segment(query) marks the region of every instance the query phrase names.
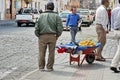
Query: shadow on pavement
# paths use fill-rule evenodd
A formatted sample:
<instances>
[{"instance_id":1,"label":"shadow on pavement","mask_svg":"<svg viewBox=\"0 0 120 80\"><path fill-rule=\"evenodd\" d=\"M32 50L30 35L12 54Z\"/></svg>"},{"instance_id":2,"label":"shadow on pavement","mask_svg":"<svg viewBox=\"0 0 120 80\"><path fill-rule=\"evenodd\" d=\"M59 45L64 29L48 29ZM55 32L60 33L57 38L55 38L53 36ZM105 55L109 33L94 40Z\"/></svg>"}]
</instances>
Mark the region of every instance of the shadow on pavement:
<instances>
[{"instance_id":1,"label":"shadow on pavement","mask_svg":"<svg viewBox=\"0 0 120 80\"><path fill-rule=\"evenodd\" d=\"M52 72L51 73L55 75L67 76L71 76L75 73L70 70L68 71L63 70L65 71L60 70L56 70ZM78 76L84 76L82 77L86 76L82 74L77 74L77 72L75 76L77 77Z\"/></svg>"},{"instance_id":2,"label":"shadow on pavement","mask_svg":"<svg viewBox=\"0 0 120 80\"><path fill-rule=\"evenodd\" d=\"M65 67L68 67L76 69L87 70L96 70L101 69L107 67L109 67L103 63L108 63L108 61L105 62L97 62L99 63L96 62L92 64L88 64L86 63L79 66L76 64L69 65L65 65Z\"/></svg>"}]
</instances>

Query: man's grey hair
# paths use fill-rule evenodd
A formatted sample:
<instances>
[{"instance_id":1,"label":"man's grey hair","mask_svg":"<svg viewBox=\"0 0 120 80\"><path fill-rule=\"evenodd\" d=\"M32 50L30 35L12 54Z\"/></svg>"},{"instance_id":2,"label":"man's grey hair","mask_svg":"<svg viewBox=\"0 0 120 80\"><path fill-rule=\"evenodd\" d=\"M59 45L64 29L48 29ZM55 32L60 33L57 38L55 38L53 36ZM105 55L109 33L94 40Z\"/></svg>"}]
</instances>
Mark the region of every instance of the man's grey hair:
<instances>
[{"instance_id":1,"label":"man's grey hair","mask_svg":"<svg viewBox=\"0 0 120 80\"><path fill-rule=\"evenodd\" d=\"M101 0L101 4L103 5L104 3L110 1L108 0Z\"/></svg>"}]
</instances>

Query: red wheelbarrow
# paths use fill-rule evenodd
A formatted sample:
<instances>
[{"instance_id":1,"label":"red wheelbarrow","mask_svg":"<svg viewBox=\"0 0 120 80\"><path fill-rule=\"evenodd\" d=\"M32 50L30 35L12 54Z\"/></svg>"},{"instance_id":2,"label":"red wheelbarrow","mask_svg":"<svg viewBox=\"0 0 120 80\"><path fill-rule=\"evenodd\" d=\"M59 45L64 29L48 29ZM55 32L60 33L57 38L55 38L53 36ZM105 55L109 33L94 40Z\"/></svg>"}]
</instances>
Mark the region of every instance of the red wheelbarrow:
<instances>
[{"instance_id":1,"label":"red wheelbarrow","mask_svg":"<svg viewBox=\"0 0 120 80\"><path fill-rule=\"evenodd\" d=\"M95 49L101 46L101 43L97 43L96 46L79 46L75 44L64 44L66 45L60 44L62 45L57 46L57 52L60 53L69 53L70 57L70 60L69 61L71 66L71 62L74 62L72 61L77 62L78 62L78 66L83 63L83 62L85 59L88 64L92 64L94 62L95 58L95 54L96 50ZM80 52L84 55L82 59L82 61L80 61ZM75 54L77 54L77 57L74 57Z\"/></svg>"}]
</instances>

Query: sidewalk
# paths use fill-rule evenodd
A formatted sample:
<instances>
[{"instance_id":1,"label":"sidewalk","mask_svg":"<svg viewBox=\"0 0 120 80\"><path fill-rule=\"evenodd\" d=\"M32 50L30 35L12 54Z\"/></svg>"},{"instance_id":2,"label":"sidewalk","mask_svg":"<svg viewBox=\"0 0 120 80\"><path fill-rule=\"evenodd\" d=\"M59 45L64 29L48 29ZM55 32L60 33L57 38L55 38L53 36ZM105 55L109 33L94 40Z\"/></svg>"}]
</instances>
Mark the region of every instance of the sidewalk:
<instances>
[{"instance_id":1,"label":"sidewalk","mask_svg":"<svg viewBox=\"0 0 120 80\"><path fill-rule=\"evenodd\" d=\"M16 24L15 21L16 20L0 20L0 27L5 26L11 26Z\"/></svg>"},{"instance_id":2,"label":"sidewalk","mask_svg":"<svg viewBox=\"0 0 120 80\"><path fill-rule=\"evenodd\" d=\"M59 65L55 65L55 70L52 72L41 72L38 70L36 70L22 77L20 80L55 80L53 79L58 80L119 80L120 78L120 74L118 73L119 74L114 73L109 70L110 60L106 60L108 61L104 63L96 62L95 63L91 65L85 64L79 67L76 65L75 64L73 65L66 64L65 66L65 64L60 66L61 65L57 66Z\"/></svg>"},{"instance_id":3,"label":"sidewalk","mask_svg":"<svg viewBox=\"0 0 120 80\"><path fill-rule=\"evenodd\" d=\"M111 61L115 53L117 48L116 44L116 40L109 39L109 36L112 36L113 32L110 32L107 36L107 43L103 51L103 54L106 59L106 62L102 62L94 61L94 63L92 64L88 64L85 60L82 65L78 66L77 63L78 62L73 62L71 66L69 63L69 54L65 53L66 54L58 54L56 53L54 69L54 71L50 72L45 71L43 72L42 72L37 69L25 75L20 79L18 80L119 80L120 78L120 73L116 73L112 72L109 68L110 68ZM92 30L90 33L93 35ZM91 29L88 29L89 32ZM82 58L83 57L79 58L82 59Z\"/></svg>"}]
</instances>

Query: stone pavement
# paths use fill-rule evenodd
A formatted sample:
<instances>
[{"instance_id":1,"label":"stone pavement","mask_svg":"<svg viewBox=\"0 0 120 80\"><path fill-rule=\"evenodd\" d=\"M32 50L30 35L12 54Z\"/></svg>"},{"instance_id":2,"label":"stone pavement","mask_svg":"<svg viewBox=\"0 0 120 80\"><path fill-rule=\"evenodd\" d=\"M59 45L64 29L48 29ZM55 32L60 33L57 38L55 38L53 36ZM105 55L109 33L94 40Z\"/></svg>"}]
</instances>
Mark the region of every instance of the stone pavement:
<instances>
[{"instance_id":1,"label":"stone pavement","mask_svg":"<svg viewBox=\"0 0 120 80\"><path fill-rule=\"evenodd\" d=\"M59 55L56 51L55 61L54 70L55 71L49 72L46 71L42 72L37 69L33 70L35 71L30 72L19 79L20 80L119 80L120 78L120 73L116 73L112 72L109 68L110 68L111 61L115 53L117 48L116 44L116 40L110 39L109 37L113 36L113 32L110 32L107 36L107 45L106 43L105 47L103 51L103 54L106 59L106 62L102 62L94 61L94 63L92 64L88 64L85 60L82 65L78 66L76 62L73 62L72 65L69 65L69 55L68 53L60 54ZM92 40L96 41L96 37L97 39L95 32L94 26L91 27L85 30L83 28L83 31L78 34L80 35L77 35L77 39L81 38L84 39L94 39ZM57 44L61 43L59 42L62 41L64 40L60 38ZM81 55L80 60L81 58L80 62L82 59L83 55ZM75 54L74 56L76 56ZM67 36L66 37L67 39Z\"/></svg>"}]
</instances>

